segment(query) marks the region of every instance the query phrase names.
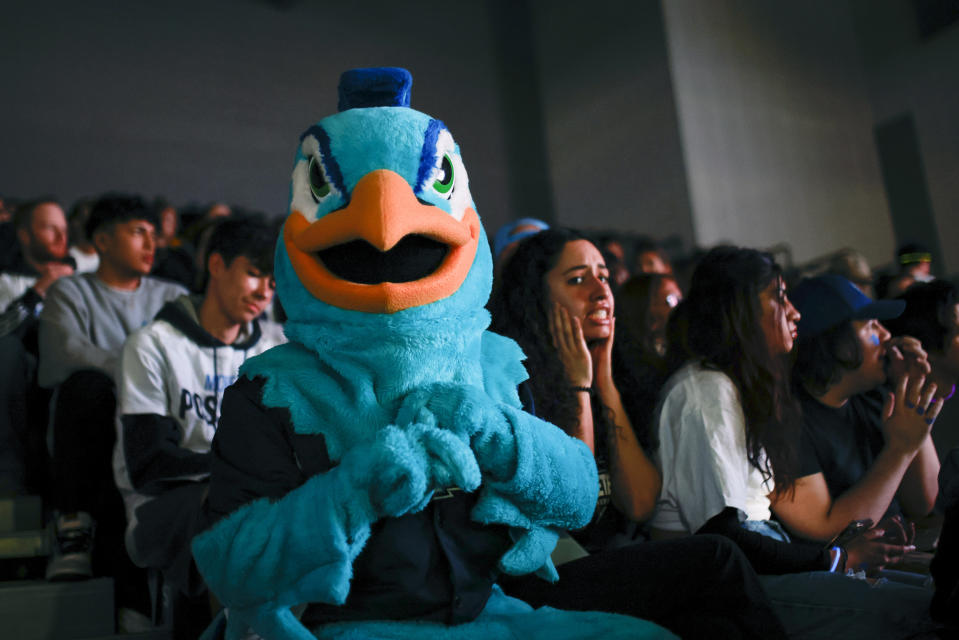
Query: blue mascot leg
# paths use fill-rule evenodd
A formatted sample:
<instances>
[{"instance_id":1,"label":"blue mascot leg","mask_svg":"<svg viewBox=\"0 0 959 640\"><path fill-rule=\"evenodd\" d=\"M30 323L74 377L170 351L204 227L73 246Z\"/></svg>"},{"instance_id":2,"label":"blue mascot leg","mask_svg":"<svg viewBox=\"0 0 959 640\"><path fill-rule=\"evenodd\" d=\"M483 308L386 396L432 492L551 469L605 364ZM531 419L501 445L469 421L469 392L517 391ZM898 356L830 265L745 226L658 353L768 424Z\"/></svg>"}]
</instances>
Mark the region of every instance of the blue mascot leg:
<instances>
[{"instance_id":1,"label":"blue mascot leg","mask_svg":"<svg viewBox=\"0 0 959 640\"><path fill-rule=\"evenodd\" d=\"M244 640L249 637L250 629L263 638L273 640L315 640L315 635L303 626L289 608L261 607L239 610L222 611L204 633L200 640Z\"/></svg>"},{"instance_id":2,"label":"blue mascot leg","mask_svg":"<svg viewBox=\"0 0 959 640\"><path fill-rule=\"evenodd\" d=\"M389 621L346 623L325 626L314 630L319 640L530 640L534 639L555 640L591 640L595 638L606 640L676 640L676 635L651 622L618 614L564 611L545 607L535 610L523 601L505 595L497 586L482 613L472 622L454 626L433 622L401 621Z\"/></svg>"}]
</instances>

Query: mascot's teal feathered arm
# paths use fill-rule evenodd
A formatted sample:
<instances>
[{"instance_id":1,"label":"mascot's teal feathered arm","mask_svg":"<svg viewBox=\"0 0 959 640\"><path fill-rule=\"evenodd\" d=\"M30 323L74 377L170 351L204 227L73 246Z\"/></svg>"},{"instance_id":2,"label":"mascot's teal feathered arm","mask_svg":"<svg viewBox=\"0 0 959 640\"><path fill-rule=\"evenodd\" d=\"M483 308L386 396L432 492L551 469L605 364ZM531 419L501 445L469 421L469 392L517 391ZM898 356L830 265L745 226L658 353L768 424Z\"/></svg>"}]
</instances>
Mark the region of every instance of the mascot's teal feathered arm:
<instances>
[{"instance_id":1,"label":"mascot's teal feathered arm","mask_svg":"<svg viewBox=\"0 0 959 640\"><path fill-rule=\"evenodd\" d=\"M437 383L409 395L400 412L397 423L438 424L441 433L452 432L467 442L474 453L483 477L483 485L478 502L472 514L473 519L484 524L505 524L513 528L516 543L500 560L500 570L512 575L521 575L537 571L543 577L552 581L558 578L549 558L558 538L558 529L578 529L588 524L598 498L598 478L592 453L585 444L573 440L558 428L515 407L493 400L483 391L475 387L445 383Z\"/></svg>"},{"instance_id":2,"label":"mascot's teal feathered arm","mask_svg":"<svg viewBox=\"0 0 959 640\"><path fill-rule=\"evenodd\" d=\"M352 448L331 471L314 476L279 500L258 499L236 511L193 540L193 552L199 569L213 592L230 607L229 637L241 637L247 626L269 638L314 638L289 612L289 606L308 602L343 603L348 595L353 561L365 544L372 523L384 517L395 517L422 509L432 496L431 485L452 482L472 491L480 481L476 462L466 445L450 434L440 434L430 425L411 425L404 429L389 425L378 432L374 442Z\"/></svg>"},{"instance_id":3,"label":"mascot's teal feathered arm","mask_svg":"<svg viewBox=\"0 0 959 640\"><path fill-rule=\"evenodd\" d=\"M277 501L261 499L246 505L194 540L194 556L212 591L231 607L230 635L241 634L247 625L269 638L312 638L288 611L290 606L306 602L343 603L349 593L352 563L368 537L371 524L382 517L399 516L425 507L434 487L459 486L469 491L484 481L472 518L483 523L509 525L517 542L500 561L501 571L518 575L538 571L548 580L557 577L548 557L557 539L556 529L584 527L594 509L599 485L590 449L553 426L518 409L515 401L496 401L479 388L467 385L435 384L408 395L394 424L379 431L373 443L352 447L332 470L315 476Z\"/></svg>"}]
</instances>

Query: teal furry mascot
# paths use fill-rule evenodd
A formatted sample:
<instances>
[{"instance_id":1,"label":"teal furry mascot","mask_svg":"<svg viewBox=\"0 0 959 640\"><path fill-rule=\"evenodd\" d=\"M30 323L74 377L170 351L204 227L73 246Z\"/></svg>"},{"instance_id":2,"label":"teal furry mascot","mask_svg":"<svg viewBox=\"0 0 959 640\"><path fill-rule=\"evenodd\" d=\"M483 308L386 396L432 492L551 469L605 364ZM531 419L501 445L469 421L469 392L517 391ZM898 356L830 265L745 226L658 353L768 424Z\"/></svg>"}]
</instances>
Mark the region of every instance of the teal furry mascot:
<instances>
[{"instance_id":1,"label":"teal furry mascot","mask_svg":"<svg viewBox=\"0 0 959 640\"><path fill-rule=\"evenodd\" d=\"M599 483L588 447L521 410L516 386L527 377L515 342L486 331L492 264L486 236L475 209L459 148L442 122L409 108L411 76L403 69L359 69L341 77L339 112L310 127L301 137L294 162L288 215L278 242L275 273L278 293L289 318L285 328L290 342L249 360L226 395L214 445L207 528L192 543L197 564L209 587L227 609L226 637L241 638L249 629L268 639L356 638L661 637L665 632L650 623L612 614L535 609L503 594L495 584L496 575L536 573L551 581L557 576L549 557L560 530L585 526L594 510Z\"/></svg>"}]
</instances>

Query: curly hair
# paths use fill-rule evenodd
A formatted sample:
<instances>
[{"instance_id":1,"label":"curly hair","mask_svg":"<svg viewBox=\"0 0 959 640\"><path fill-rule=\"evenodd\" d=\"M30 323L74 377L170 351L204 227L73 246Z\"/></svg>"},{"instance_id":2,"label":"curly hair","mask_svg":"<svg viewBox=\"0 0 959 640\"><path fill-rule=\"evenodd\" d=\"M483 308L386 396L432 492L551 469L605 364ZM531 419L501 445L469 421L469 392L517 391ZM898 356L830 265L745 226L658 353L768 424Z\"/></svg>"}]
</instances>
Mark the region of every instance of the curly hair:
<instances>
[{"instance_id":1,"label":"curly hair","mask_svg":"<svg viewBox=\"0 0 959 640\"><path fill-rule=\"evenodd\" d=\"M529 384L537 414L571 434L575 430L579 417L579 407L575 393L570 386L564 366L552 341L549 326L548 315L551 305L546 275L556 265L565 246L570 242L588 239L576 230L561 228L551 228L523 240L503 267L498 285L494 289L488 307L492 316L491 330L514 339L527 355L526 366L530 375ZM606 437L613 427L608 410L604 408L593 416L596 441ZM617 349L618 340L613 346L614 376L618 387L623 382L629 389L629 383L622 380L622 370L616 365L623 360ZM649 443L644 430L638 429L634 420L634 429L642 446L647 447ZM631 415L631 405L626 401L630 393L622 393L625 410Z\"/></svg>"},{"instance_id":2,"label":"curly hair","mask_svg":"<svg viewBox=\"0 0 959 640\"><path fill-rule=\"evenodd\" d=\"M537 413L570 433L574 429L578 419L578 407L575 394L571 389L558 353L552 342L548 323L549 292L545 279L546 273L556 265L566 243L585 238L576 231L552 227L521 241L502 269L499 286L495 287L488 306L492 317L491 330L514 339L523 350L527 358L526 364L530 377L529 382Z\"/></svg>"},{"instance_id":3,"label":"curly hair","mask_svg":"<svg viewBox=\"0 0 959 640\"><path fill-rule=\"evenodd\" d=\"M791 491L798 476L798 447L801 411L790 390L787 358L771 355L761 323L760 293L783 272L769 254L752 249L721 245L708 252L696 267L688 294L671 320L672 351L682 348L685 359L672 352L669 357L672 363L691 358L700 359L704 366L721 371L731 378L739 391L746 425L747 460L767 478L773 478L778 493Z\"/></svg>"}]
</instances>

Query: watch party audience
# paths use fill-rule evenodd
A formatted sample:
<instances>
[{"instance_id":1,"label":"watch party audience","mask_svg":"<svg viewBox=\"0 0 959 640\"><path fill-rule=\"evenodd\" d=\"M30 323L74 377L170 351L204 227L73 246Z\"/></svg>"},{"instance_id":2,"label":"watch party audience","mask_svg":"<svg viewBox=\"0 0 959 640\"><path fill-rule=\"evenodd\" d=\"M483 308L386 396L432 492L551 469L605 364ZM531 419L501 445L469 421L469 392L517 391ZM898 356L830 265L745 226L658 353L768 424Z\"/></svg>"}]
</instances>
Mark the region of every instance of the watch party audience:
<instances>
[{"instance_id":1,"label":"watch party audience","mask_svg":"<svg viewBox=\"0 0 959 640\"><path fill-rule=\"evenodd\" d=\"M611 611L650 619L684 637L886 638L955 628L959 567L955 537L959 532L959 406L952 398L959 375L959 292L947 279L932 280L929 251L906 244L897 258L903 271L888 287L895 300L873 300L874 274L861 254L849 248L832 255L828 274L806 279L787 293L788 275L763 251L722 245L700 255L685 297L664 248L647 236L596 234L597 244L578 232L526 217L505 225L493 239L497 267L490 307L492 329L520 343L530 378L518 389L526 410L556 425L592 449L601 484L595 513L586 528L565 533L556 555L560 582L499 576L504 590L537 606ZM165 585L175 637L196 637L213 611L188 549L206 496L211 443L222 397L244 360L285 340L273 321L272 254L278 228L220 203L211 204L179 237L177 209L163 199L150 207L140 197L113 193L74 204L68 225L62 207L51 197L22 202L0 227L4 253L0 273L0 494L41 494L52 511L53 553L45 573L50 581L112 575L120 629L145 628L158 619L157 598L148 595L146 568ZM914 524L944 522L931 578L894 571L914 547Z\"/></svg>"}]
</instances>

